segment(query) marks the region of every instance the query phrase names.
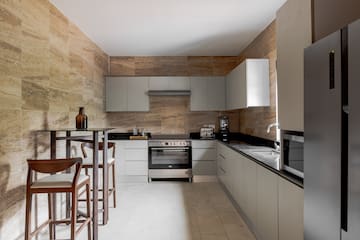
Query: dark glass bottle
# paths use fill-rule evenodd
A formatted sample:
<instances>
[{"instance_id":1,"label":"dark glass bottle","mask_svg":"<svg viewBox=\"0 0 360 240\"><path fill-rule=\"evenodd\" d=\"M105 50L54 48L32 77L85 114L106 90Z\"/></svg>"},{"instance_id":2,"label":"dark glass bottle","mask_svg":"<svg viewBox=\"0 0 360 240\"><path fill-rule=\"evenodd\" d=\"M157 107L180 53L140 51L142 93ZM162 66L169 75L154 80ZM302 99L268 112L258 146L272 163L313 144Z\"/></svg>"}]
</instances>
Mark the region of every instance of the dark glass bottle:
<instances>
[{"instance_id":1,"label":"dark glass bottle","mask_svg":"<svg viewBox=\"0 0 360 240\"><path fill-rule=\"evenodd\" d=\"M76 117L76 129L87 129L88 127L88 121L86 113L85 115L84 107L80 107L79 109L79 113Z\"/></svg>"}]
</instances>

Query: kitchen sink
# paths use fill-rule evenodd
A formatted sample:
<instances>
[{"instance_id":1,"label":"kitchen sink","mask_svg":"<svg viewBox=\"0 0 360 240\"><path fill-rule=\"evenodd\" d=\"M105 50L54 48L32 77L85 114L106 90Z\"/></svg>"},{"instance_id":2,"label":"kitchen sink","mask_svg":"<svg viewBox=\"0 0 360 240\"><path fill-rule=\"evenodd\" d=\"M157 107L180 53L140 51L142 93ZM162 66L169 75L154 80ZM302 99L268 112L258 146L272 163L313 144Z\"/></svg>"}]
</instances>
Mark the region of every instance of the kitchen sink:
<instances>
[{"instance_id":1,"label":"kitchen sink","mask_svg":"<svg viewBox=\"0 0 360 240\"><path fill-rule=\"evenodd\" d=\"M269 151L270 148L271 150L271 148L263 146L257 146L245 144L229 144L233 147L239 150L244 151Z\"/></svg>"},{"instance_id":2,"label":"kitchen sink","mask_svg":"<svg viewBox=\"0 0 360 240\"><path fill-rule=\"evenodd\" d=\"M243 152L268 165L277 169L279 168L280 160L280 153L272 149L260 149L262 150L256 149L248 149L250 150L243 151Z\"/></svg>"}]
</instances>

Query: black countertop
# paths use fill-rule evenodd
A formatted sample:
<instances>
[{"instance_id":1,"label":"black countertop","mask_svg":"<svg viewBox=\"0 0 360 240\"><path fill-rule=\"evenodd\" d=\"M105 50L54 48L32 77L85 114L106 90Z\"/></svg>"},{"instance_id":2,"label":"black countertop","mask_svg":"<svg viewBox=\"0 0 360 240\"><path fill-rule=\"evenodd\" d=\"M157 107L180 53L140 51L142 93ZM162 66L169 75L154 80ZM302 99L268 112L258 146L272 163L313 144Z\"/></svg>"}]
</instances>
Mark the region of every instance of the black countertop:
<instances>
[{"instance_id":1,"label":"black countertop","mask_svg":"<svg viewBox=\"0 0 360 240\"><path fill-rule=\"evenodd\" d=\"M235 145L245 143L254 146L260 146L274 148L274 141L269 140L240 133L230 133L230 141L226 143L219 141L219 142L241 154L252 160L258 164L271 171L300 187L303 188L303 179L299 177L281 169L280 168L279 164L268 162L266 163L257 158L250 154L235 147ZM197 139L200 140L200 134L196 133L190 133L190 137L195 140Z\"/></svg>"},{"instance_id":2,"label":"black countertop","mask_svg":"<svg viewBox=\"0 0 360 240\"><path fill-rule=\"evenodd\" d=\"M303 179L281 169L280 170L279 164L268 162L261 161L260 159L255 157L251 155L245 151L243 151L235 146L241 143L245 143L254 146L260 146L273 148L274 144L274 141L269 140L256 137L239 133L231 133L230 136L231 141L227 143L219 141L221 143L239 153L252 160L258 164L271 171L283 178L302 188L303 188ZM123 133L109 132L109 140L128 140L132 133ZM199 133L190 133L189 140L200 140L204 141L209 140L218 140L216 139L201 139ZM151 139L151 133L147 136Z\"/></svg>"}]
</instances>

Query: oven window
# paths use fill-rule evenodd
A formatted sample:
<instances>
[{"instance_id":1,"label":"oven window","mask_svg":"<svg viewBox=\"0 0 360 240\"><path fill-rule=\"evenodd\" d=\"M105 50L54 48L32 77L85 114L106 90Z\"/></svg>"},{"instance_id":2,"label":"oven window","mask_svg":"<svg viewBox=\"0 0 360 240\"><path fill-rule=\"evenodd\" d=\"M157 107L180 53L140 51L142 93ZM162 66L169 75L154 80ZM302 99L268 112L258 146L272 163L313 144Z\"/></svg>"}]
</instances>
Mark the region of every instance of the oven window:
<instances>
[{"instance_id":1,"label":"oven window","mask_svg":"<svg viewBox=\"0 0 360 240\"><path fill-rule=\"evenodd\" d=\"M190 160L189 159L189 149L183 148L152 148L151 151L151 164L154 165L188 165Z\"/></svg>"},{"instance_id":2,"label":"oven window","mask_svg":"<svg viewBox=\"0 0 360 240\"><path fill-rule=\"evenodd\" d=\"M284 140L284 164L289 167L298 171L303 172L304 165L303 148L303 143L294 141Z\"/></svg>"}]
</instances>

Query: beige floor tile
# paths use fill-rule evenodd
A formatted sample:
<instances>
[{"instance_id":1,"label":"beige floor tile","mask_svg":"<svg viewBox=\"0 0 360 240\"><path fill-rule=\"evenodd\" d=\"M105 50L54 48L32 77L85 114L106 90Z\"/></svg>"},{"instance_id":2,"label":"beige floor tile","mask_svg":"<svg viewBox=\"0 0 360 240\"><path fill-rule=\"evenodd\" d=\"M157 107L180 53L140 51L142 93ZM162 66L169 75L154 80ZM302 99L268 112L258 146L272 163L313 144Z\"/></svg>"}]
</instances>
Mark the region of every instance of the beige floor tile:
<instances>
[{"instance_id":1,"label":"beige floor tile","mask_svg":"<svg viewBox=\"0 0 360 240\"><path fill-rule=\"evenodd\" d=\"M229 240L226 235L218 234L202 234L201 236L201 240Z\"/></svg>"},{"instance_id":2,"label":"beige floor tile","mask_svg":"<svg viewBox=\"0 0 360 240\"><path fill-rule=\"evenodd\" d=\"M234 224L224 224L225 230L229 240L253 240L257 239L255 237L250 231L247 226L241 226Z\"/></svg>"},{"instance_id":3,"label":"beige floor tile","mask_svg":"<svg viewBox=\"0 0 360 240\"><path fill-rule=\"evenodd\" d=\"M110 209L110 219L108 225L99 227L99 240L110 240L114 239L135 240L238 240L253 240L255 239L218 183L195 183L173 182L155 182L148 184L118 184L117 195L118 193L118 207L115 209ZM69 228L58 228L58 236L65 237L69 236ZM86 240L86 230L84 230L78 240ZM49 238L46 231L40 240Z\"/></svg>"}]
</instances>

